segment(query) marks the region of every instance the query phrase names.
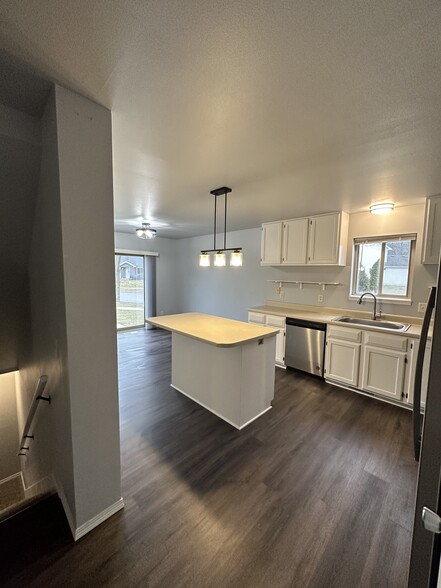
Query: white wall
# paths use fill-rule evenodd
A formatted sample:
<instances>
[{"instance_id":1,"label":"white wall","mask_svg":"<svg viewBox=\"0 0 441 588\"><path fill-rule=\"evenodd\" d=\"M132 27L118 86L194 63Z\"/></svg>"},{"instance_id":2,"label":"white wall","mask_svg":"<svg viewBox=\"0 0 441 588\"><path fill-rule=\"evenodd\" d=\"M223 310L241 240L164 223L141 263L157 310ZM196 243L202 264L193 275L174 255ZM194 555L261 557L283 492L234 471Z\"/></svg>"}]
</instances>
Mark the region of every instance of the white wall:
<instances>
[{"instance_id":1,"label":"white wall","mask_svg":"<svg viewBox=\"0 0 441 588\"><path fill-rule=\"evenodd\" d=\"M46 474L53 473L64 496L71 524L77 528L120 500L120 457L117 370L114 265L111 117L108 110L57 85L49 100L43 120L43 151L40 181L29 267L30 276L33 348L20 370L19 412L22 423L26 416L38 376L45 372L49 377L47 392L52 395L52 404L42 411L28 457L25 461L25 472L28 485L37 482Z\"/></svg>"},{"instance_id":2,"label":"white wall","mask_svg":"<svg viewBox=\"0 0 441 588\"><path fill-rule=\"evenodd\" d=\"M56 100L58 137L64 278L70 399L75 490L75 504L73 514L77 528L121 499L119 422L114 267L112 143L110 111L83 97L56 85Z\"/></svg>"},{"instance_id":3,"label":"white wall","mask_svg":"<svg viewBox=\"0 0 441 588\"><path fill-rule=\"evenodd\" d=\"M178 312L179 304L179 291L177 275L177 256L180 246L181 241L158 237L152 240L144 240L137 237L135 233L131 234L118 232L115 232L115 248L137 251L143 253L147 251L154 252L158 252L156 273L157 287L157 313L166 315Z\"/></svg>"},{"instance_id":4,"label":"white wall","mask_svg":"<svg viewBox=\"0 0 441 588\"><path fill-rule=\"evenodd\" d=\"M275 292L275 284L270 284L266 280L275 279L340 282L343 286L329 287L324 293L315 286L306 286L302 289L294 285L284 285L284 302L360 310L356 302L348 298L350 281L352 246L354 237L403 233L417 233L415 264L412 287L412 305L385 304L381 306L385 313L423 316L417 312L417 303L427 300L428 288L435 283L437 266L424 266L420 263L424 216L424 204L396 208L391 215L376 216L366 212L350 215L347 263L346 267L260 267L260 228L228 233L227 246L242 246L244 253L244 264L242 268L199 268L198 263L198 253L211 242L211 236L183 239L178 242L179 312L199 311L247 321L247 307L263 304L268 299L281 300ZM324 294L324 303L318 303L318 294Z\"/></svg>"},{"instance_id":5,"label":"white wall","mask_svg":"<svg viewBox=\"0 0 441 588\"><path fill-rule=\"evenodd\" d=\"M20 464L17 454L19 439L17 416L15 379L15 373L0 374L0 477L0 481L20 471Z\"/></svg>"}]
</instances>

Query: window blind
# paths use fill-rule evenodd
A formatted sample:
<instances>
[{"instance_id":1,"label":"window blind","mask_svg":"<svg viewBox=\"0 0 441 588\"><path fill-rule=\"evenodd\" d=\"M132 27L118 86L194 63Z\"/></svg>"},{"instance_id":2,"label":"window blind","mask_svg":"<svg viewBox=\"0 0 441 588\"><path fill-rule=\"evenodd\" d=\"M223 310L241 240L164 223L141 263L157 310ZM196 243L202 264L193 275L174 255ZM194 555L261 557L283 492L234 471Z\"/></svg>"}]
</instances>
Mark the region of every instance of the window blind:
<instances>
[{"instance_id":1,"label":"window blind","mask_svg":"<svg viewBox=\"0 0 441 588\"><path fill-rule=\"evenodd\" d=\"M407 234L392 235L382 236L378 236L360 237L354 238L354 244L363 244L376 242L377 243L382 243L394 241L411 240L416 240L418 234L414 233Z\"/></svg>"}]
</instances>

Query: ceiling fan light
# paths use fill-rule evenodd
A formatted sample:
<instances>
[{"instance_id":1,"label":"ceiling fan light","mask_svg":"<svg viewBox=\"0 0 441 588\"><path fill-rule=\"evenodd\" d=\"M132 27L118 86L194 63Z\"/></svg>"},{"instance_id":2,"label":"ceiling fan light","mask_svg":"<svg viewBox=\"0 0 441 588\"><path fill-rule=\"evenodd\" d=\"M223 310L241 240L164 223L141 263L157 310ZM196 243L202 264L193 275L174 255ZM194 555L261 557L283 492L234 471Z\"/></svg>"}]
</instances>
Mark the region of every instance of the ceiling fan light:
<instances>
[{"instance_id":1,"label":"ceiling fan light","mask_svg":"<svg viewBox=\"0 0 441 588\"><path fill-rule=\"evenodd\" d=\"M380 203L375 203L369 206L369 209L370 213L375 214L385 214L389 213L394 210L394 204L391 202L382 202Z\"/></svg>"},{"instance_id":2,"label":"ceiling fan light","mask_svg":"<svg viewBox=\"0 0 441 588\"><path fill-rule=\"evenodd\" d=\"M226 266L226 255L224 252L218 251L219 252L215 253L214 260L214 266L218 267L222 267Z\"/></svg>"},{"instance_id":3,"label":"ceiling fan light","mask_svg":"<svg viewBox=\"0 0 441 588\"><path fill-rule=\"evenodd\" d=\"M150 239L155 238L156 234L156 230L151 228L149 223L142 223L142 228L137 228L136 230L136 234L139 238L146 239Z\"/></svg>"},{"instance_id":4,"label":"ceiling fan light","mask_svg":"<svg viewBox=\"0 0 441 588\"><path fill-rule=\"evenodd\" d=\"M232 252L231 251L230 260L230 266L239 267L243 266L243 255L241 251L237 250L236 250Z\"/></svg>"},{"instance_id":5,"label":"ceiling fan light","mask_svg":"<svg viewBox=\"0 0 441 588\"><path fill-rule=\"evenodd\" d=\"M202 252L201 251L199 258L199 266L202 267L209 267L210 265L210 256L208 253Z\"/></svg>"}]
</instances>

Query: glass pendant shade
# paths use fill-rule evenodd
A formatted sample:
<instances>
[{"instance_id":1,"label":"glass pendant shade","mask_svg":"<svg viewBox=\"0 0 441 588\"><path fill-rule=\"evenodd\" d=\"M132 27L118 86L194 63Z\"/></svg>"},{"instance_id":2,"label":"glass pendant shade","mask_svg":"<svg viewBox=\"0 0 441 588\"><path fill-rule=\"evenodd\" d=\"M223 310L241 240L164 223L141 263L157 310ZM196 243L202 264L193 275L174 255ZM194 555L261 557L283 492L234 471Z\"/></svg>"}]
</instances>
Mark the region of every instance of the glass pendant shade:
<instances>
[{"instance_id":1,"label":"glass pendant shade","mask_svg":"<svg viewBox=\"0 0 441 588\"><path fill-rule=\"evenodd\" d=\"M219 267L227 266L226 265L226 254L221 252L217 252L214 257L214 266Z\"/></svg>"},{"instance_id":2,"label":"glass pendant shade","mask_svg":"<svg viewBox=\"0 0 441 588\"><path fill-rule=\"evenodd\" d=\"M199 257L199 266L202 267L209 267L210 265L210 255L207 253L201 253Z\"/></svg>"},{"instance_id":3,"label":"glass pendant shade","mask_svg":"<svg viewBox=\"0 0 441 588\"><path fill-rule=\"evenodd\" d=\"M243 266L243 255L241 251L237 250L232 252L231 251L230 260L230 266L239 267Z\"/></svg>"}]
</instances>

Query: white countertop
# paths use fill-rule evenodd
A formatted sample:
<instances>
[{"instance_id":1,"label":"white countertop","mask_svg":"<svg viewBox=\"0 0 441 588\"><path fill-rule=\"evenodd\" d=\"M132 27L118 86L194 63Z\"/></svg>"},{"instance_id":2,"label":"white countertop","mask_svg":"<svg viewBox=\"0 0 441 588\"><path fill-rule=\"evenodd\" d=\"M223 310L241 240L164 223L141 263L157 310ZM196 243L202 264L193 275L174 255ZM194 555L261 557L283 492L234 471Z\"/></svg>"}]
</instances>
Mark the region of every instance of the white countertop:
<instances>
[{"instance_id":1,"label":"white countertop","mask_svg":"<svg viewBox=\"0 0 441 588\"><path fill-rule=\"evenodd\" d=\"M359 325L335 322L333 319L340 316L355 316L361 318L370 318L370 313L354 311L350 311L343 309L323 309L319 308L305 307L300 305L288 304L285 305L276 303L272 304L268 301L265 305L249 308L248 311L266 314L270 314L283 317L296 318L321 322L344 327L362 329L367 327ZM382 320L404 323L412 325L406 332L389 331L379 328L369 327L368 330L373 330L384 333L388 333L407 337L420 338L421 325L411 322L416 318L403 316L385 315ZM422 320L416 319L420 323Z\"/></svg>"},{"instance_id":2,"label":"white countertop","mask_svg":"<svg viewBox=\"0 0 441 588\"><path fill-rule=\"evenodd\" d=\"M160 328L185 335L212 345L223 347L228 347L240 345L255 340L273 336L277 334L279 330L271 327L261 326L243 322L200 313L184 313L180 314L153 317L145 320L147 323Z\"/></svg>"}]
</instances>

